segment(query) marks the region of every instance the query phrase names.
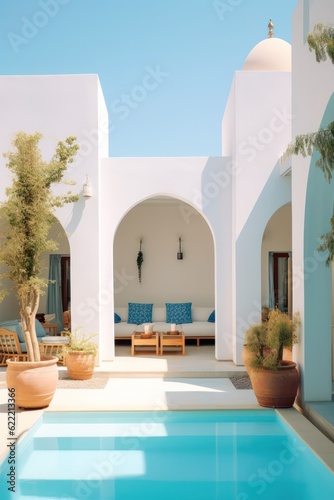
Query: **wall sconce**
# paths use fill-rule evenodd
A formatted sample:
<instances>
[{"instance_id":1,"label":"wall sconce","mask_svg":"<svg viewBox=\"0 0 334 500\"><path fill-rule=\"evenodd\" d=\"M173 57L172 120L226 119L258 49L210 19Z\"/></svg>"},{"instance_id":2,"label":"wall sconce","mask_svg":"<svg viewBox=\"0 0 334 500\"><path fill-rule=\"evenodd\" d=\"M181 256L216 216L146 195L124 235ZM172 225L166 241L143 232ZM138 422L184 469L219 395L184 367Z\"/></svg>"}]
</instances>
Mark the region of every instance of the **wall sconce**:
<instances>
[{"instance_id":1,"label":"wall sconce","mask_svg":"<svg viewBox=\"0 0 334 500\"><path fill-rule=\"evenodd\" d=\"M183 260L183 256L181 244L181 237L178 238L179 242L179 250L177 254L177 259L179 260Z\"/></svg>"},{"instance_id":2,"label":"wall sconce","mask_svg":"<svg viewBox=\"0 0 334 500\"><path fill-rule=\"evenodd\" d=\"M89 198L92 197L92 185L89 178L87 174L86 175L83 185L83 195L85 198Z\"/></svg>"}]
</instances>

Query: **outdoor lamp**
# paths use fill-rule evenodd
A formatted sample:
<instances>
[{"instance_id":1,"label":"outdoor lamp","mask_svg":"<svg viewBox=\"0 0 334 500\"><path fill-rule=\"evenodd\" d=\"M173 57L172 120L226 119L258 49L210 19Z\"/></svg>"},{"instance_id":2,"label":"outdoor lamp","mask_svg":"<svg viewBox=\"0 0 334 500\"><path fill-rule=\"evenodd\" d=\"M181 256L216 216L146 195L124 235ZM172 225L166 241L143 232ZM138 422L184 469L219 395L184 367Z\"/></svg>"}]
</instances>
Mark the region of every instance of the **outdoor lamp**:
<instances>
[{"instance_id":1,"label":"outdoor lamp","mask_svg":"<svg viewBox=\"0 0 334 500\"><path fill-rule=\"evenodd\" d=\"M85 198L89 198L92 197L92 185L89 178L87 174L86 175L83 185L83 195Z\"/></svg>"}]
</instances>

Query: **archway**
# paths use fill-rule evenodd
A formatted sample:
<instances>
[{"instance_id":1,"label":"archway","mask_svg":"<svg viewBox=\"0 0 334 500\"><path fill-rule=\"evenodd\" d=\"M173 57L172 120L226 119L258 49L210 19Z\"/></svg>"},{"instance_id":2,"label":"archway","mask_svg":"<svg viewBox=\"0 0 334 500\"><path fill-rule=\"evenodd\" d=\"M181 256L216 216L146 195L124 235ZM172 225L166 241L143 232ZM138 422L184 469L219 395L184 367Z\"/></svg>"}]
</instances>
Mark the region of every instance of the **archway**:
<instances>
[{"instance_id":1,"label":"archway","mask_svg":"<svg viewBox=\"0 0 334 500\"><path fill-rule=\"evenodd\" d=\"M59 264L61 265L62 256L63 257L70 260L70 247L68 238L62 226L58 220L56 220L50 230L48 237L57 242L59 248L50 254L55 255L59 255ZM3 321L17 319L20 317L20 305L14 292L11 292L0 305L0 316ZM70 277L69 273L61 275L61 269L59 270L60 280L59 280L51 286L59 289L60 304L61 308L59 311L58 316L53 321L59 324L58 330L62 329L63 325L62 320L63 302L62 291L66 289L68 299L70 300L71 290ZM41 259L43 263L42 271L40 277L48 279L49 273L50 253L41 254ZM41 295L38 314L43 315L49 312L56 314L53 310L48 311L47 305L48 299L48 291L45 290L46 293ZM11 282L7 281L2 285L9 290L11 290L12 286ZM66 281L62 281L62 276L67 279ZM67 299L67 306L69 302Z\"/></svg>"},{"instance_id":2,"label":"archway","mask_svg":"<svg viewBox=\"0 0 334 500\"><path fill-rule=\"evenodd\" d=\"M54 322L58 324L58 333L64 328L64 319L63 312L70 310L71 296L70 256L70 247L67 235L59 221L57 219L50 229L49 238L57 242L58 248L53 252L42 255L45 266L43 272L43 277L48 278L53 280L49 284L45 294L41 296L39 308L39 313L55 314Z\"/></svg>"},{"instance_id":3,"label":"archway","mask_svg":"<svg viewBox=\"0 0 334 500\"><path fill-rule=\"evenodd\" d=\"M214 310L215 300L215 279L214 246L212 233L208 223L201 213L182 200L169 196L154 196L138 204L129 210L120 223L115 234L114 243L114 308L126 308L129 302L153 303L156 307L164 307L166 302L192 302L193 306L210 307ZM143 261L140 282L138 277L137 260L140 238L142 238ZM178 258L180 237L182 246L183 259Z\"/></svg>"},{"instance_id":4,"label":"archway","mask_svg":"<svg viewBox=\"0 0 334 500\"><path fill-rule=\"evenodd\" d=\"M314 153L311 159L307 187L305 209L304 240L304 299L305 303L304 310L304 318L303 358L304 400L318 400L322 401L331 400L332 394L332 276L331 269L325 266L326 255L322 254L317 251L321 235L329 231L329 220L333 214L334 196L333 187L325 181L322 171L316 165L318 154ZM320 127L324 127L334 118L334 93L326 108Z\"/></svg>"},{"instance_id":5,"label":"archway","mask_svg":"<svg viewBox=\"0 0 334 500\"><path fill-rule=\"evenodd\" d=\"M262 238L261 259L261 304L270 308L277 307L284 312L292 313L292 309L291 278L290 274L292 254L292 225L291 202L280 208L272 215L267 224Z\"/></svg>"}]
</instances>

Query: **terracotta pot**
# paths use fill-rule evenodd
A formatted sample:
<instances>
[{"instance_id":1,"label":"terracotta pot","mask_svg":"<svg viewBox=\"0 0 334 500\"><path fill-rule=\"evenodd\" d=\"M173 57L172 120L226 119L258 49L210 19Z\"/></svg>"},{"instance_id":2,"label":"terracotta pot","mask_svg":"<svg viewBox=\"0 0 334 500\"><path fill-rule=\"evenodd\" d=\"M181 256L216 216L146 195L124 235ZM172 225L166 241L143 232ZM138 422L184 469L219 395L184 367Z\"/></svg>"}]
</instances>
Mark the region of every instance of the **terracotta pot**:
<instances>
[{"instance_id":1,"label":"terracotta pot","mask_svg":"<svg viewBox=\"0 0 334 500\"><path fill-rule=\"evenodd\" d=\"M271 370L263 368L258 370L253 369L249 374L255 395L260 406L274 408L285 408L293 406L297 394L299 383L299 375L295 363L291 361L283 361L281 366L279 366L277 370Z\"/></svg>"},{"instance_id":2,"label":"terracotta pot","mask_svg":"<svg viewBox=\"0 0 334 500\"><path fill-rule=\"evenodd\" d=\"M74 352L70 352L66 354L66 364L70 379L81 380L91 379L94 371L95 363L95 356L92 354L83 353L79 351Z\"/></svg>"},{"instance_id":3,"label":"terracotta pot","mask_svg":"<svg viewBox=\"0 0 334 500\"><path fill-rule=\"evenodd\" d=\"M58 370L57 366L58 358L51 356L45 357L39 362L7 360L7 369L6 374L7 388L15 388L15 402L18 407L27 408L42 408L48 406L52 400L57 387L58 375Z\"/></svg>"},{"instance_id":4,"label":"terracotta pot","mask_svg":"<svg viewBox=\"0 0 334 500\"><path fill-rule=\"evenodd\" d=\"M242 360L248 374L248 375L250 374L251 366L251 362L253 358L253 356L252 352L248 349L247 344L245 344L243 345L242 356Z\"/></svg>"}]
</instances>

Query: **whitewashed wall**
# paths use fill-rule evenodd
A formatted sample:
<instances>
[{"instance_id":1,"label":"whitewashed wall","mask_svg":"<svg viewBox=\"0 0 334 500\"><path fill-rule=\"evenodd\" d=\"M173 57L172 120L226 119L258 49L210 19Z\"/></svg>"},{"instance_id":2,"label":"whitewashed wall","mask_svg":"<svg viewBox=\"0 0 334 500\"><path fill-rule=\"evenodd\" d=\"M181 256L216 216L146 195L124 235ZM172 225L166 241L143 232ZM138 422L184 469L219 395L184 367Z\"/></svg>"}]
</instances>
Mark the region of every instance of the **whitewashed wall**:
<instances>
[{"instance_id":1,"label":"whitewashed wall","mask_svg":"<svg viewBox=\"0 0 334 500\"><path fill-rule=\"evenodd\" d=\"M304 239L308 229L305 225L305 209L307 198L307 184L311 159L293 156L292 160L293 234L293 272L295 285L293 292L294 309L300 312L302 320L299 342L295 349L296 358L299 364L302 378L302 398L306 400L331 400L332 382L332 369L331 348L332 342L330 325L322 324L325 315L319 310L330 298L332 292L329 287L316 286L314 299L311 304L306 304L305 299L309 284L316 276L325 272L323 258L316 251L317 241L314 241L314 250L311 256L305 254ZM293 50L293 73L292 88L293 110L294 117L292 131L293 136L319 130L328 102L334 90L334 65L329 61L316 63L314 52L310 53L306 40L307 33L313 30L314 25L319 22L330 24L334 23L333 3L328 0L314 0L310 2L299 0L293 16L292 46ZM316 218L318 202L321 206L321 191L317 202L314 206L314 214ZM326 313L330 324L331 306ZM320 223L320 215L318 220L314 220L314 224Z\"/></svg>"},{"instance_id":2,"label":"whitewashed wall","mask_svg":"<svg viewBox=\"0 0 334 500\"><path fill-rule=\"evenodd\" d=\"M154 237L151 225L153 221L146 205L138 205L143 201L158 196L168 196L184 202L192 207L191 213L184 213L186 226L178 216L173 223L161 208L160 214L163 219L159 231L167 246L163 254L165 262L161 259L161 268L167 264L172 266L171 274L176 279L175 265L180 265L185 280L191 279L187 293L185 285L179 292L176 288L172 296L174 282L158 281L159 288L156 292L160 302L165 303L165 286L171 301L177 301L179 297L187 298L194 292L194 300L211 305L214 296L216 311L216 359L232 359L231 312L231 194L232 176L229 159L219 158L195 157L196 158L117 158L103 159L101 167L103 182L101 186L101 203L104 208L101 214L102 234L102 276L101 295L97 299L101 307L102 327L104 333L104 352L112 358L114 354L113 333L113 302L119 300L124 303L131 294L123 290L123 297L119 299L116 292L122 285L126 288L133 286L133 295L139 297L142 289L149 296L149 288L155 278L149 267L153 262L157 271L160 259L156 254L154 249L158 249L160 244L158 240L154 243ZM135 280L136 272L135 261L138 248L138 237L142 234L144 238L143 253L147 264L143 264L143 288L129 283ZM204 256L202 252L205 247L207 264L202 270L198 270L204 280L203 292L198 292L198 287L191 289L194 279L191 275L190 263L197 264ZM115 258L119 262L123 256L129 261L129 275L132 279L127 278L128 269L114 277L113 249L115 236ZM185 232L184 251L184 261L176 261L177 243L178 232ZM209 243L206 249L205 242L197 243L197 249L192 252L196 243L195 224L200 232L197 239L203 234ZM150 232L145 234L147 226L143 225L144 217L135 220L135 214L146 214L150 219ZM82 310L82 315L95 315L94 306L87 304ZM120 249L121 235L127 239L131 248ZM127 216L130 223L130 235L124 230ZM212 259L214 259L214 295L212 288ZM193 209L199 212L209 226L204 224ZM168 276L168 269L163 269L164 278ZM119 272L120 266L116 261L115 268ZM196 265L192 271L194 275L197 271ZM145 284L146 279L150 279L149 284ZM137 206L133 213L129 212ZM116 286L114 298L114 282Z\"/></svg>"},{"instance_id":3,"label":"whitewashed wall","mask_svg":"<svg viewBox=\"0 0 334 500\"><path fill-rule=\"evenodd\" d=\"M114 245L114 268L118 277L125 271L128 278L127 286L115 280L115 305L125 307L130 302L152 302L157 305L163 305L167 302L178 302L191 301L194 305L213 306L215 302L214 271L214 249L212 235L207 223L204 219L194 208L179 201L170 199L160 203L159 200L144 202L132 209L124 218L117 230ZM138 279L136 263L140 235L143 236L142 250L144 257L141 284ZM177 260L178 244L178 234L182 239L183 260Z\"/></svg>"},{"instance_id":4,"label":"whitewashed wall","mask_svg":"<svg viewBox=\"0 0 334 500\"><path fill-rule=\"evenodd\" d=\"M72 322L74 326L82 324L77 314L78 309L90 295L98 295L100 283L100 263L99 246L100 240L99 207L99 161L101 155L108 156L108 117L97 75L48 75L46 76L0 76L1 135L0 140L0 151L7 151L11 146L11 141L17 131L23 131L29 133L39 132L43 134L43 139L40 144L43 156L46 160L51 159L58 141L72 135L77 137L80 148L76 161L69 169L67 176L77 182L72 191L80 193L80 200L74 205L69 205L57 211L57 216L69 239L72 262L71 270L73 287L72 292ZM4 191L10 180L5 164L5 160L0 155L0 165L1 181L0 199L4 199ZM92 183L94 196L86 201L82 195L82 184L87 173ZM100 332L100 317L98 313L87 329ZM67 192L68 187L56 186L55 193ZM82 331L86 331L85 324Z\"/></svg>"},{"instance_id":5,"label":"whitewashed wall","mask_svg":"<svg viewBox=\"0 0 334 500\"><path fill-rule=\"evenodd\" d=\"M264 292L262 278L264 265L261 259L262 237L268 222L274 213L291 200L290 177L280 178L278 159L285 150L291 138L291 73L283 71L236 71L222 123L223 151L232 153L232 162L235 173L233 178L232 201L232 255L233 277L232 281L233 359L235 363L240 364L245 331L250 324L259 321L261 313L262 299Z\"/></svg>"}]
</instances>

